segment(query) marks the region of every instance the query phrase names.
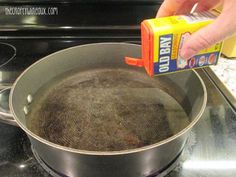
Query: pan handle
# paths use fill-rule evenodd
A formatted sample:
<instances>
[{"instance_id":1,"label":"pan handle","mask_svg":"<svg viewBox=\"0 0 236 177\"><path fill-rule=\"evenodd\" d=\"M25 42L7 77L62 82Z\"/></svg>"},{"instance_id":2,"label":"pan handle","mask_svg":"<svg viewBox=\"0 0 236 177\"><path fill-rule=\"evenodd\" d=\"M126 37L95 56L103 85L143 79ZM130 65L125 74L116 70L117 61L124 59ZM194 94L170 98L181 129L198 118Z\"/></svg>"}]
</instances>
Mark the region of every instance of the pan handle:
<instances>
[{"instance_id":1,"label":"pan handle","mask_svg":"<svg viewBox=\"0 0 236 177\"><path fill-rule=\"evenodd\" d=\"M18 126L18 125L15 120L13 116L10 111L9 104L9 97L11 89L11 87L7 87L3 89L0 92L0 121L11 125Z\"/></svg>"}]
</instances>

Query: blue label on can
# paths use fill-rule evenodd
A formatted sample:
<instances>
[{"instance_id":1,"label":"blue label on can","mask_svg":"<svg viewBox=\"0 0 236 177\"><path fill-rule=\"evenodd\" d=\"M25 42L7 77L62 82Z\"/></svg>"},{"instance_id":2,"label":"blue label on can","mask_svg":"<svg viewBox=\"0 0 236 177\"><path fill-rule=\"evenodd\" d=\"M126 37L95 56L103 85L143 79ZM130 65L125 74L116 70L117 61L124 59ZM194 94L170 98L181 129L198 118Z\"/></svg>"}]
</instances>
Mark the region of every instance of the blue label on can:
<instances>
[{"instance_id":1,"label":"blue label on can","mask_svg":"<svg viewBox=\"0 0 236 177\"><path fill-rule=\"evenodd\" d=\"M217 63L219 56L220 53L218 52L213 52L209 53L201 54L191 57L190 59L186 60L186 65L182 68L178 68L176 59L171 59L167 61L169 62L164 63L160 63L160 59L159 62L154 62L154 74L159 74L169 72L175 72L173 71L188 69L202 67L211 65L215 65ZM158 56L163 57L167 58L167 55L160 55ZM169 56L171 56L170 54Z\"/></svg>"},{"instance_id":2,"label":"blue label on can","mask_svg":"<svg viewBox=\"0 0 236 177\"><path fill-rule=\"evenodd\" d=\"M168 35L163 35L159 36L159 53L158 64L154 69L154 73L162 73L169 72L171 69L171 65L170 67L171 62L172 44L173 38L173 34L166 34Z\"/></svg>"}]
</instances>

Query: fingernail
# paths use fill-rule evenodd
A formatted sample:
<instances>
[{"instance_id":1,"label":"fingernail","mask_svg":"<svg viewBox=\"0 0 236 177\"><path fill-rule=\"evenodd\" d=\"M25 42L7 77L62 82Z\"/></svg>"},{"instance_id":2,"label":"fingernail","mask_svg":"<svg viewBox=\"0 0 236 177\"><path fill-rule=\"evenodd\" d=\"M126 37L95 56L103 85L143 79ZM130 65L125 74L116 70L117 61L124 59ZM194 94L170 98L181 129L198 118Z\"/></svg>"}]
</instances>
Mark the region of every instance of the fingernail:
<instances>
[{"instance_id":1,"label":"fingernail","mask_svg":"<svg viewBox=\"0 0 236 177\"><path fill-rule=\"evenodd\" d=\"M195 55L195 51L193 49L189 48L185 49L182 49L180 52L180 56L185 59L187 60L188 59Z\"/></svg>"}]
</instances>

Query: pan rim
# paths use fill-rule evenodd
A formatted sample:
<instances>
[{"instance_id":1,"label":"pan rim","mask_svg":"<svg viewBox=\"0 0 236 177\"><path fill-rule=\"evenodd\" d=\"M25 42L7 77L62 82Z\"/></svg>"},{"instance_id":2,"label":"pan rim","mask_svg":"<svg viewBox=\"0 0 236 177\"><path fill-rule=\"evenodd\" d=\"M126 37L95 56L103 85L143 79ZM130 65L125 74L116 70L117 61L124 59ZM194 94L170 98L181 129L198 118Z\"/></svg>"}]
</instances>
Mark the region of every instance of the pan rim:
<instances>
[{"instance_id":1,"label":"pan rim","mask_svg":"<svg viewBox=\"0 0 236 177\"><path fill-rule=\"evenodd\" d=\"M198 122L202 115L206 107L207 101L207 92L206 87L204 82L198 73L194 70L191 71L198 77L198 78L201 84L201 86L203 90L203 102L199 112L195 118L183 129L179 132L170 137L156 143L138 148L124 150L114 151L96 151L82 150L68 147L56 144L49 141L43 138L42 138L31 131L19 120L13 108L13 96L15 88L20 79L26 74L28 70L32 69L32 67L45 60L49 57L51 57L57 54L74 48L90 46L95 45L111 45L109 44L116 45L124 45L140 47L140 45L121 42L104 42L100 43L92 43L83 45L79 45L60 50L44 57L35 62L21 73L14 83L10 92L9 100L9 104L10 110L13 115L13 117L16 121L20 128L24 130L29 136L46 145L56 149L61 150L68 152L73 153L84 155L110 156L117 155L121 155L137 153L153 149L159 147L172 141L178 138L186 133Z\"/></svg>"}]
</instances>

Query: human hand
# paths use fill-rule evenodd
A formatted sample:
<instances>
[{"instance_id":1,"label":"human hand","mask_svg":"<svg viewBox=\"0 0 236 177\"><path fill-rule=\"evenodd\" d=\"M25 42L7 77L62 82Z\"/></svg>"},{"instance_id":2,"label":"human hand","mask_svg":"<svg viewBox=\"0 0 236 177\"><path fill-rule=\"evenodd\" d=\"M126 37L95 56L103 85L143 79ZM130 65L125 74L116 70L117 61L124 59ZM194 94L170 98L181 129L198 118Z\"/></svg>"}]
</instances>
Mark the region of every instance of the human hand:
<instances>
[{"instance_id":1,"label":"human hand","mask_svg":"<svg viewBox=\"0 0 236 177\"><path fill-rule=\"evenodd\" d=\"M222 13L214 20L214 22L199 30L191 35L186 41L183 45L180 54L183 58L188 59L197 54L201 50L209 47L214 44L227 38L235 34L236 32L236 0L165 0L161 6L157 14L157 18L161 17L184 14L190 13L194 5L198 3L194 12L200 12L209 10L221 4L223 7Z\"/></svg>"}]
</instances>

